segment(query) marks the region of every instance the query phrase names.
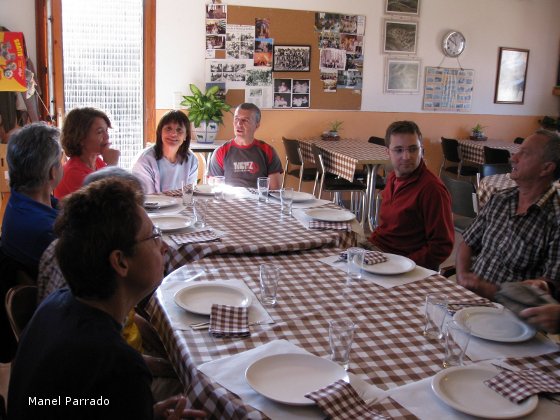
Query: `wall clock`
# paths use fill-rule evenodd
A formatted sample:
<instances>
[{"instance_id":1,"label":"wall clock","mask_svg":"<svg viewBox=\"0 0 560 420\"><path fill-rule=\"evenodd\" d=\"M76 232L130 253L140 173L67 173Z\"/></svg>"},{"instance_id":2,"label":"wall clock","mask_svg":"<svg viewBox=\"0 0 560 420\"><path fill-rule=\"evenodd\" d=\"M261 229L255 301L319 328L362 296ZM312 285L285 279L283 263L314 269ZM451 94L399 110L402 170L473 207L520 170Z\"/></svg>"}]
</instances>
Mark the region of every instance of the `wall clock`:
<instances>
[{"instance_id":1,"label":"wall clock","mask_svg":"<svg viewBox=\"0 0 560 420\"><path fill-rule=\"evenodd\" d=\"M457 31L450 31L443 37L442 42L442 49L444 54L449 57L458 57L464 50L466 45L466 41L464 36L461 32Z\"/></svg>"}]
</instances>

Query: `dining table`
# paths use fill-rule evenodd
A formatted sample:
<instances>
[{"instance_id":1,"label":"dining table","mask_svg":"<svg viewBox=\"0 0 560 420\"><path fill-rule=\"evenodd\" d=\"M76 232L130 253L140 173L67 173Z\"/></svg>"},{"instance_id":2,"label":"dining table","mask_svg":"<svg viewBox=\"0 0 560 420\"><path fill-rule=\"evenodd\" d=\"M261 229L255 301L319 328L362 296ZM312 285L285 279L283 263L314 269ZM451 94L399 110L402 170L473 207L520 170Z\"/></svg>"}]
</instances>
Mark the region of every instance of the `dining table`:
<instances>
[{"instance_id":1,"label":"dining table","mask_svg":"<svg viewBox=\"0 0 560 420\"><path fill-rule=\"evenodd\" d=\"M517 186L517 184L510 178L509 173L503 174L492 175L482 178L477 188L478 203L480 208L485 205L488 201L496 192L509 188Z\"/></svg>"},{"instance_id":2,"label":"dining table","mask_svg":"<svg viewBox=\"0 0 560 420\"><path fill-rule=\"evenodd\" d=\"M311 145L314 144L321 148L326 171L339 176L349 181L353 181L357 170L365 167L367 174L366 178L365 209L362 213L362 226L373 230L375 223L375 211L374 207L377 176L379 168L390 163L387 147L369 143L367 139L355 138L341 138L337 140L326 140L319 137L300 137L298 139L303 160L315 163Z\"/></svg>"},{"instance_id":3,"label":"dining table","mask_svg":"<svg viewBox=\"0 0 560 420\"><path fill-rule=\"evenodd\" d=\"M364 399L369 399L371 409L387 417L400 418L418 418L422 410L436 409L445 413L448 418L463 418L461 414L441 402L429 390L429 381L443 371L444 343L440 340L423 336L425 295L445 292L449 301L462 305L481 301L477 295L430 270L415 265L398 275L380 275L366 271L361 279L348 278L345 264L339 261L340 248L317 248L286 253L249 255L219 254L208 256L178 269L167 276L149 302L146 309L168 352L170 360L186 389L187 398L196 407L203 408L215 418L325 418L316 406L295 406L275 402L257 392L247 384L245 373L251 363L265 356L284 352L309 354L324 358L329 358L329 320L347 318L356 324L348 371L350 383ZM216 338L206 329L193 328L203 317L191 314L176 305L175 294L182 289L201 282L217 284L234 281L252 297L249 310L250 336L243 338ZM531 340L523 343L497 343L473 337L465 362L468 366L491 361L506 367L512 359L517 366L558 371L560 367L560 347L538 332ZM259 300L259 266L265 262L279 267L281 272L276 305L263 307ZM545 402L539 404L539 410L549 414L559 407ZM430 396L411 401L412 396L426 391ZM414 393L400 391L408 386L418 386ZM294 376L293 381L303 380Z\"/></svg>"},{"instance_id":4,"label":"dining table","mask_svg":"<svg viewBox=\"0 0 560 420\"><path fill-rule=\"evenodd\" d=\"M520 148L520 145L512 142L513 141L508 141L496 139L479 140L463 139L458 139L459 145L462 155L463 160L475 163L480 165L484 164L484 147L486 147L509 150L510 155L518 152Z\"/></svg>"}]
</instances>

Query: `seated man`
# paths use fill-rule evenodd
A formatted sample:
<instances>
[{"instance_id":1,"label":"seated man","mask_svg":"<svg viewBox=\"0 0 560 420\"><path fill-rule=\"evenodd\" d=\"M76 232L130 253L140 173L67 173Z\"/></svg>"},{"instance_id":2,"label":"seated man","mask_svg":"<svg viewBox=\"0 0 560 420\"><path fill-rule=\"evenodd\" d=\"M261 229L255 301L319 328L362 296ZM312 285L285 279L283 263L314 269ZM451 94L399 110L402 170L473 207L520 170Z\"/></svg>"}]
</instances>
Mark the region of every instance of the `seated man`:
<instances>
[{"instance_id":1,"label":"seated man","mask_svg":"<svg viewBox=\"0 0 560 420\"><path fill-rule=\"evenodd\" d=\"M137 419L166 418L178 418L182 415L204 416L203 412L184 410L186 402L183 397L174 397L154 405L150 389L151 376L140 354L125 343L120 333L123 322L130 309L160 284L164 267L164 256L167 246L143 209L141 196L128 181L111 178L96 182L75 192L67 197L55 225L57 235L56 256L71 290L62 289L51 294L39 307L23 333L11 370L8 400L8 417L15 419L55 418L132 418Z\"/></svg>"},{"instance_id":2,"label":"seated man","mask_svg":"<svg viewBox=\"0 0 560 420\"><path fill-rule=\"evenodd\" d=\"M452 216L450 195L441 180L429 170L423 160L422 135L417 125L410 121L399 121L391 124L386 131L385 140L394 171L387 177L386 186L382 192L382 200L379 212L379 225L372 233L370 241L382 251L402 255L412 259L418 265L435 270L452 252L454 240L454 228Z\"/></svg>"},{"instance_id":3,"label":"seated man","mask_svg":"<svg viewBox=\"0 0 560 420\"><path fill-rule=\"evenodd\" d=\"M539 130L524 141L519 151L511 157L512 170L510 177L518 186L496 193L481 210L474 222L464 233L464 241L458 249L456 264L458 283L482 296L492 299L501 283L525 281L549 291L554 295L554 288L560 287L560 199L552 182L560 176L560 138L557 134L544 130Z\"/></svg>"},{"instance_id":4,"label":"seated man","mask_svg":"<svg viewBox=\"0 0 560 420\"><path fill-rule=\"evenodd\" d=\"M1 247L4 253L24 266L31 277L36 278L39 260L43 252L54 239L53 225L58 212L57 207L58 202L52 195L53 190L57 185L62 177L61 148L59 141L60 133L58 129L42 123L34 123L14 132L9 141L7 151L7 160L9 171L11 193L5 212L2 224Z\"/></svg>"},{"instance_id":5,"label":"seated man","mask_svg":"<svg viewBox=\"0 0 560 420\"><path fill-rule=\"evenodd\" d=\"M260 125L261 113L259 108L251 103L243 103L236 108L234 116L234 127L235 137L217 149L213 154L209 166L209 176L225 176L225 180L228 185L257 188L257 177L270 177L270 189L280 189L283 171L281 162L274 148L262 141L254 138L255 132Z\"/></svg>"}]
</instances>

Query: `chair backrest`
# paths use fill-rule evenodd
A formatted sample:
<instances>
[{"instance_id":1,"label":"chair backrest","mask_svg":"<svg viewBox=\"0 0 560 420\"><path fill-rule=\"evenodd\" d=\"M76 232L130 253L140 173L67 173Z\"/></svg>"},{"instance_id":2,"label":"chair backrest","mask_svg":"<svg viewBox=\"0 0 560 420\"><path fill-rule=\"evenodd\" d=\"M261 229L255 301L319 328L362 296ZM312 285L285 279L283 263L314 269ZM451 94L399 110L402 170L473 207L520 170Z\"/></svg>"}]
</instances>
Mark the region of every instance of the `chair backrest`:
<instances>
[{"instance_id":1,"label":"chair backrest","mask_svg":"<svg viewBox=\"0 0 560 420\"><path fill-rule=\"evenodd\" d=\"M517 144L522 144L524 140L525 139L521 137L517 137L514 139L514 143Z\"/></svg>"},{"instance_id":2,"label":"chair backrest","mask_svg":"<svg viewBox=\"0 0 560 420\"><path fill-rule=\"evenodd\" d=\"M508 150L504 149L493 148L484 146L483 151L484 149L484 163L488 164L509 163L510 158L510 154Z\"/></svg>"},{"instance_id":3,"label":"chair backrest","mask_svg":"<svg viewBox=\"0 0 560 420\"><path fill-rule=\"evenodd\" d=\"M383 146L387 145L385 143L385 139L380 137L372 136L368 139L369 144L370 143L376 144L378 145Z\"/></svg>"},{"instance_id":4,"label":"chair backrest","mask_svg":"<svg viewBox=\"0 0 560 420\"><path fill-rule=\"evenodd\" d=\"M445 160L448 161L457 163L461 162L461 159L459 151L459 145L458 140L441 137L441 143L443 155Z\"/></svg>"},{"instance_id":5,"label":"chair backrest","mask_svg":"<svg viewBox=\"0 0 560 420\"><path fill-rule=\"evenodd\" d=\"M290 139L282 137L283 142L287 159L290 164L298 166L301 166L303 163L300 158L298 151L299 147L299 141L294 139Z\"/></svg>"},{"instance_id":6,"label":"chair backrest","mask_svg":"<svg viewBox=\"0 0 560 420\"><path fill-rule=\"evenodd\" d=\"M321 151L321 149L314 144L312 144L312 150L317 170L320 176L324 175L325 169L323 158Z\"/></svg>"},{"instance_id":7,"label":"chair backrest","mask_svg":"<svg viewBox=\"0 0 560 420\"><path fill-rule=\"evenodd\" d=\"M473 218L477 216L473 205L473 195L476 191L474 186L471 182L459 180L446 176L442 176L442 180L450 193L452 202L452 212L458 215Z\"/></svg>"},{"instance_id":8,"label":"chair backrest","mask_svg":"<svg viewBox=\"0 0 560 420\"><path fill-rule=\"evenodd\" d=\"M512 168L510 164L508 163L500 163L498 164L483 164L481 168L481 178L493 175L510 173Z\"/></svg>"},{"instance_id":9,"label":"chair backrest","mask_svg":"<svg viewBox=\"0 0 560 420\"><path fill-rule=\"evenodd\" d=\"M33 315L37 306L37 286L25 285L19 285L9 289L6 295L5 302L6 312L13 331L18 341L23 330Z\"/></svg>"}]
</instances>

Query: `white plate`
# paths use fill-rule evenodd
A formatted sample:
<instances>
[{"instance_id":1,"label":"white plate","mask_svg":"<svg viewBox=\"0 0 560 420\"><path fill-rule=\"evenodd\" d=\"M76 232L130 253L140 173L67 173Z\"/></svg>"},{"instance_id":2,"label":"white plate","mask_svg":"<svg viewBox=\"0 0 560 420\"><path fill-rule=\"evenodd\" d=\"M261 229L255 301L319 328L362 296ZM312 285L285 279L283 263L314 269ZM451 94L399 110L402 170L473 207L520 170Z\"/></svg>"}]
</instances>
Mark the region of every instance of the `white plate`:
<instances>
[{"instance_id":1,"label":"white plate","mask_svg":"<svg viewBox=\"0 0 560 420\"><path fill-rule=\"evenodd\" d=\"M193 219L188 217L182 216L174 216L166 215L168 216L160 215L152 215L151 218L152 222L164 232L171 232L183 229L189 227L194 223Z\"/></svg>"},{"instance_id":2,"label":"white plate","mask_svg":"<svg viewBox=\"0 0 560 420\"><path fill-rule=\"evenodd\" d=\"M208 184L201 184L196 186L194 190L194 194L205 195L214 195L213 186Z\"/></svg>"},{"instance_id":3,"label":"white plate","mask_svg":"<svg viewBox=\"0 0 560 420\"><path fill-rule=\"evenodd\" d=\"M294 191L293 194L293 202L296 203L308 201L316 199L314 198L316 197L312 194L304 192ZM278 192L272 192L271 195L275 198L279 200L280 200L280 193Z\"/></svg>"},{"instance_id":4,"label":"white plate","mask_svg":"<svg viewBox=\"0 0 560 420\"><path fill-rule=\"evenodd\" d=\"M415 262L410 259L406 257L395 254L387 253L383 254L389 259L385 262L379 263L371 265L364 264L363 267L364 271L380 275L391 275L402 274L413 270L416 266Z\"/></svg>"},{"instance_id":5,"label":"white plate","mask_svg":"<svg viewBox=\"0 0 560 420\"><path fill-rule=\"evenodd\" d=\"M534 395L519 404L514 403L492 390L482 382L493 377L499 373L490 367L476 366L466 366L464 367L452 367L439 372L432 378L431 385L434 392L442 401L455 409L467 414L484 418L501 419L515 418L527 415L537 408L538 396Z\"/></svg>"},{"instance_id":6,"label":"white plate","mask_svg":"<svg viewBox=\"0 0 560 420\"><path fill-rule=\"evenodd\" d=\"M351 221L351 220L355 219L355 215L349 211L333 209L328 209L317 208L313 209L305 210L305 214L316 220L339 222Z\"/></svg>"},{"instance_id":7,"label":"white plate","mask_svg":"<svg viewBox=\"0 0 560 420\"><path fill-rule=\"evenodd\" d=\"M245 377L250 386L258 393L274 401L291 405L315 405L313 401L303 396L308 393L322 388L340 379L349 381L347 373L343 367L329 360L310 354L297 354L281 354L262 358L249 365L245 373Z\"/></svg>"},{"instance_id":8,"label":"white plate","mask_svg":"<svg viewBox=\"0 0 560 420\"><path fill-rule=\"evenodd\" d=\"M510 311L504 308L480 307L468 307L460 310L456 312L453 318L461 325L466 325L470 327L472 335L481 338L494 341L505 342L521 342L531 339L536 333L535 329L518 318Z\"/></svg>"},{"instance_id":9,"label":"white plate","mask_svg":"<svg viewBox=\"0 0 560 420\"><path fill-rule=\"evenodd\" d=\"M247 292L239 288L229 285L221 284L213 282L197 282L181 289L175 293L174 298L176 304L186 310L193 313L204 315L210 315L212 304L218 304L242 307L249 307L252 300L251 295Z\"/></svg>"},{"instance_id":10,"label":"white plate","mask_svg":"<svg viewBox=\"0 0 560 420\"><path fill-rule=\"evenodd\" d=\"M164 208L170 207L179 204L177 200L173 198L160 195L146 195L144 201L144 207L149 210Z\"/></svg>"}]
</instances>

